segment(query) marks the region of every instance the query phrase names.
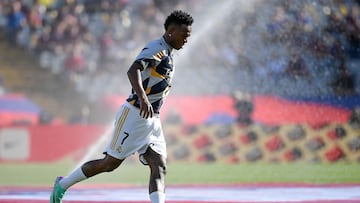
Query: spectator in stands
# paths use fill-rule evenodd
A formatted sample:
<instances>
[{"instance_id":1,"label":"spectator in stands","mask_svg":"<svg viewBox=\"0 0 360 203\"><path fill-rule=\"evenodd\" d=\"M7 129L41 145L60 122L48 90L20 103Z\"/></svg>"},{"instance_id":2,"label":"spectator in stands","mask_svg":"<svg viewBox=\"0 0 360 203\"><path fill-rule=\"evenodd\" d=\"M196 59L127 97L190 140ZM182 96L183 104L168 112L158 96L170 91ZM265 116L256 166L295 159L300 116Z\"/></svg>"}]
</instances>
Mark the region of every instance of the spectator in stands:
<instances>
[{"instance_id":1,"label":"spectator in stands","mask_svg":"<svg viewBox=\"0 0 360 203\"><path fill-rule=\"evenodd\" d=\"M353 95L356 93L355 88L355 77L347 68L345 63L342 63L338 71L340 73L336 74L335 79L333 85L334 90L336 95L340 96L344 96Z\"/></svg>"},{"instance_id":2,"label":"spectator in stands","mask_svg":"<svg viewBox=\"0 0 360 203\"><path fill-rule=\"evenodd\" d=\"M54 45L57 46L62 46L64 45L66 41L66 37L67 25L65 21L61 21L60 23L56 25L53 32L52 31L51 40L52 40Z\"/></svg>"},{"instance_id":3,"label":"spectator in stands","mask_svg":"<svg viewBox=\"0 0 360 203\"><path fill-rule=\"evenodd\" d=\"M289 25L287 17L287 14L284 7L280 5L278 5L275 9L275 14L272 19L270 23L267 24L268 33L270 37L270 39L272 39L276 41L281 39L282 37L286 36L285 34L287 31L287 26Z\"/></svg>"},{"instance_id":4,"label":"spectator in stands","mask_svg":"<svg viewBox=\"0 0 360 203\"><path fill-rule=\"evenodd\" d=\"M280 55L280 54L275 52L271 54L271 57L268 63L268 67L267 68L271 77L276 80L280 79L284 74L285 71L289 71L287 65L287 60L286 56Z\"/></svg>"},{"instance_id":5,"label":"spectator in stands","mask_svg":"<svg viewBox=\"0 0 360 203\"><path fill-rule=\"evenodd\" d=\"M27 12L26 18L29 26L32 32L36 32L40 31L43 25L42 24L43 18L42 14L44 13L41 13L42 11L41 5L39 4L38 0L34 0L34 4L31 6Z\"/></svg>"},{"instance_id":6,"label":"spectator in stands","mask_svg":"<svg viewBox=\"0 0 360 203\"><path fill-rule=\"evenodd\" d=\"M6 33L8 41L11 45L17 45L17 38L18 34L25 25L26 23L26 19L25 15L22 10L22 6L21 1L17 0L11 4L11 7L9 13L7 14L7 18Z\"/></svg>"},{"instance_id":7,"label":"spectator in stands","mask_svg":"<svg viewBox=\"0 0 360 203\"><path fill-rule=\"evenodd\" d=\"M239 91L235 91L233 95L234 101L234 108L236 109L237 113L237 117L236 122L241 125L247 126L253 123L252 116L253 110L254 112L254 107L253 98L250 94Z\"/></svg>"},{"instance_id":8,"label":"spectator in stands","mask_svg":"<svg viewBox=\"0 0 360 203\"><path fill-rule=\"evenodd\" d=\"M81 40L83 33L81 33L80 26L79 24L75 23L74 25L70 26L69 27L66 33L66 38L67 44L73 44Z\"/></svg>"},{"instance_id":9,"label":"spectator in stands","mask_svg":"<svg viewBox=\"0 0 360 203\"><path fill-rule=\"evenodd\" d=\"M342 42L341 41L340 39L335 39L335 41L332 45L329 51L330 51L330 55L335 61L337 63L341 64L345 64L346 62L346 57Z\"/></svg>"},{"instance_id":10,"label":"spectator in stands","mask_svg":"<svg viewBox=\"0 0 360 203\"><path fill-rule=\"evenodd\" d=\"M1 32L4 26L5 28L6 22L5 9L4 2L0 2L0 30Z\"/></svg>"},{"instance_id":11,"label":"spectator in stands","mask_svg":"<svg viewBox=\"0 0 360 203\"><path fill-rule=\"evenodd\" d=\"M350 8L350 10L346 16L345 15L346 29L345 35L349 41L350 48L349 51L349 56L355 58L359 58L360 56L360 34L359 36L360 30L360 6L358 5L354 5L354 6Z\"/></svg>"},{"instance_id":12,"label":"spectator in stands","mask_svg":"<svg viewBox=\"0 0 360 203\"><path fill-rule=\"evenodd\" d=\"M41 53L46 51L48 52L52 52L54 51L53 42L51 37L52 31L52 27L50 26L44 26L42 29L41 35L36 38L35 46L34 50L36 54L41 54Z\"/></svg>"},{"instance_id":13,"label":"spectator in stands","mask_svg":"<svg viewBox=\"0 0 360 203\"><path fill-rule=\"evenodd\" d=\"M83 53L83 47L80 41L74 45L72 50L71 51L70 55L66 58L64 64L65 70L69 72L69 74L75 73L79 73L80 74L85 72L86 70L86 64L85 59Z\"/></svg>"},{"instance_id":14,"label":"spectator in stands","mask_svg":"<svg viewBox=\"0 0 360 203\"><path fill-rule=\"evenodd\" d=\"M349 120L349 124L352 128L356 129L360 129L360 108L359 106L354 108L353 108L351 112L351 114Z\"/></svg>"},{"instance_id":15,"label":"spectator in stands","mask_svg":"<svg viewBox=\"0 0 360 203\"><path fill-rule=\"evenodd\" d=\"M54 4L55 1L58 1L56 0L38 0L39 4L46 7L49 7Z\"/></svg>"},{"instance_id":16,"label":"spectator in stands","mask_svg":"<svg viewBox=\"0 0 360 203\"><path fill-rule=\"evenodd\" d=\"M287 66L285 70L285 73L289 76L295 79L305 78L310 79L311 77L311 76L305 61L303 57L299 54L301 53L294 52L291 56L290 60L288 62Z\"/></svg>"},{"instance_id":17,"label":"spectator in stands","mask_svg":"<svg viewBox=\"0 0 360 203\"><path fill-rule=\"evenodd\" d=\"M99 65L101 66L111 59L111 50L114 46L114 41L111 35L110 30L105 30L101 35L99 38L99 51L100 49Z\"/></svg>"}]
</instances>

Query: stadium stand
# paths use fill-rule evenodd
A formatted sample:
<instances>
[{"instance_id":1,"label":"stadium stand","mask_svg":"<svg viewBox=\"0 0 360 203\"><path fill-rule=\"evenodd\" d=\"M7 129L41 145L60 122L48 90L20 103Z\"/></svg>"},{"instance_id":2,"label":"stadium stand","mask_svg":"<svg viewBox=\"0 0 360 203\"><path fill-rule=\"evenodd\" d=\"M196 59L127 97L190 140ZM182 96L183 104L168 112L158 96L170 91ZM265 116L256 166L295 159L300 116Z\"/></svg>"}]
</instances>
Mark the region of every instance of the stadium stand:
<instances>
[{"instance_id":1,"label":"stadium stand","mask_svg":"<svg viewBox=\"0 0 360 203\"><path fill-rule=\"evenodd\" d=\"M213 24L214 30L224 30L199 39L195 44L208 50L206 54L191 53L192 49L187 54L199 56L190 61L182 61L181 67L197 67L198 74L194 75L190 70L179 70L184 77L183 81L179 81L180 85L176 85L173 92L191 94L231 94L238 89L255 94L266 93L284 96L310 97L315 96L353 94L359 91L359 74L356 68L359 64L359 40L356 36L358 3L351 1L332 1L330 5L322 1L317 4L305 1L290 5L285 1L257 1L252 7L265 12L248 11L244 13L238 5L220 19L229 23L225 25L215 20ZM51 1L45 4L40 1L22 0L22 11L28 22L21 26L17 40L18 44L37 56L41 67L65 78L74 84L77 90L87 95L90 100L96 100L107 94L129 94L125 76L113 73L124 72L131 62L129 55L134 55L141 49L140 45L161 33L161 20L164 16L163 11L170 8L166 1L100 1L79 0L69 1ZM201 2L191 1L173 1L173 8L191 9L202 24L202 16L198 17L197 11L201 6ZM10 1L2 1L3 14L11 6ZM197 82L199 77L213 82L204 86L201 82ZM226 81L219 80L219 76L229 77L229 73L234 78ZM149 28L146 35L142 35L145 22ZM193 84L193 89L186 86L189 82ZM101 86L105 80L108 84L105 88ZM209 58L213 59L216 63L209 62ZM224 71L215 68L224 67ZM208 43L209 38L214 43Z\"/></svg>"},{"instance_id":2,"label":"stadium stand","mask_svg":"<svg viewBox=\"0 0 360 203\"><path fill-rule=\"evenodd\" d=\"M332 133L340 126L335 124L330 124L324 127L320 130L305 124L296 125L281 125L274 131L270 133L266 132L265 127L260 125L252 125L248 127L240 127L236 125L230 125L226 126L222 125L200 126L194 131L186 133L179 125L166 125L165 130L171 142L169 142L169 162L179 161L188 162L210 162L217 161L227 163L252 163L256 162L271 163L288 163L292 162L313 163L330 163L340 161L347 163L359 163L360 159L359 135L359 130L351 127L347 124L340 125L346 135L333 138L327 135ZM295 139L290 136L294 130L297 131L301 127L303 134ZM225 136L219 136L216 132L221 132L224 127L230 132Z\"/></svg>"}]
</instances>

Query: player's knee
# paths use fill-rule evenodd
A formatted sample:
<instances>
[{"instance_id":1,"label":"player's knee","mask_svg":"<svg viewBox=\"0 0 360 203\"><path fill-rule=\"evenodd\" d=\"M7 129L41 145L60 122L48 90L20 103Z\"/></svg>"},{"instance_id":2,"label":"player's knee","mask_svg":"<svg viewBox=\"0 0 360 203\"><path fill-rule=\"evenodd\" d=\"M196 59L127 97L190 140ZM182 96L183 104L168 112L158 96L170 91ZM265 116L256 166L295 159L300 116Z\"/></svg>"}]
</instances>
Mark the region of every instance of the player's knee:
<instances>
[{"instance_id":1,"label":"player's knee","mask_svg":"<svg viewBox=\"0 0 360 203\"><path fill-rule=\"evenodd\" d=\"M162 164L160 164L155 166L154 166L152 170L150 171L152 171L152 175L157 178L162 179L164 179L167 172L167 170L166 165Z\"/></svg>"},{"instance_id":2,"label":"player's knee","mask_svg":"<svg viewBox=\"0 0 360 203\"><path fill-rule=\"evenodd\" d=\"M121 160L113 159L104 159L103 164L103 166L102 167L104 172L111 172L115 170L115 169L119 167L122 162Z\"/></svg>"},{"instance_id":3,"label":"player's knee","mask_svg":"<svg viewBox=\"0 0 360 203\"><path fill-rule=\"evenodd\" d=\"M159 173L164 176L165 176L167 172L167 168L165 164L161 164L159 167Z\"/></svg>"},{"instance_id":4,"label":"player's knee","mask_svg":"<svg viewBox=\"0 0 360 203\"><path fill-rule=\"evenodd\" d=\"M166 164L164 162L158 161L160 162L150 162L149 165L151 169L151 171L153 175L154 176L160 178L158 177L162 177L166 175L167 169Z\"/></svg>"}]
</instances>

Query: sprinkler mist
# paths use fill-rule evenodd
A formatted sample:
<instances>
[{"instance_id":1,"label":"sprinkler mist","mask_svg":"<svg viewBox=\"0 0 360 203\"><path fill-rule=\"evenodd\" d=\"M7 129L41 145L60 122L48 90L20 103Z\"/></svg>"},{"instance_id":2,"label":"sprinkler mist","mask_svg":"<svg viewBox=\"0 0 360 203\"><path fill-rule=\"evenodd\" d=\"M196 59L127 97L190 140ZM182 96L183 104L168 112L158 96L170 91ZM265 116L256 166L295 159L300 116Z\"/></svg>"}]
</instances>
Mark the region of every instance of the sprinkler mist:
<instances>
[{"instance_id":1,"label":"sprinkler mist","mask_svg":"<svg viewBox=\"0 0 360 203\"><path fill-rule=\"evenodd\" d=\"M80 167L83 163L90 160L91 159L95 158L101 148L104 148L105 145L111 135L113 131L113 125L108 125L108 126L105 131L93 145L91 145L85 154L81 159L79 162L78 160L78 162L73 170Z\"/></svg>"},{"instance_id":2,"label":"sprinkler mist","mask_svg":"<svg viewBox=\"0 0 360 203\"><path fill-rule=\"evenodd\" d=\"M222 44L226 44L227 39L220 38L226 36L230 38L233 37L230 33L226 34L218 34L221 33L227 33L232 21L236 18L240 18L240 22L246 14L248 12L254 9L254 6L259 0L248 1L244 0L229 0L227 1L208 1L209 3L203 6L198 10L192 12L195 20L192 29L192 34L184 48L185 49L179 51L174 61L177 68L175 77L173 83L172 93L177 94L192 94L199 95L211 93L209 90L209 86L218 86L219 83L225 83L220 79L218 71L211 68L211 73L205 73L210 71L206 66L212 66L217 63L215 58L210 54L213 50L207 50L208 43L213 48L220 51ZM238 35L235 37L240 39L243 37L241 31L242 25L237 25L238 31ZM240 44L235 42L236 46L243 46ZM196 69L195 74L194 73L194 69Z\"/></svg>"}]
</instances>

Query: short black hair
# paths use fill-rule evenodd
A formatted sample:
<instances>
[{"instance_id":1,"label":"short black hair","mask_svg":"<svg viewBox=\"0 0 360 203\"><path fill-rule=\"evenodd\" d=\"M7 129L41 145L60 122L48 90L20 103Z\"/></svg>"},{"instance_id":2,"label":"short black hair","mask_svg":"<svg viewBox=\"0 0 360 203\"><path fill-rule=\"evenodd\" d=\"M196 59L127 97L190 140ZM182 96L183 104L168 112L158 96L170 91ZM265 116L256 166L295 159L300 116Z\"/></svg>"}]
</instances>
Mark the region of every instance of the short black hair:
<instances>
[{"instance_id":1,"label":"short black hair","mask_svg":"<svg viewBox=\"0 0 360 203\"><path fill-rule=\"evenodd\" d=\"M193 19L191 15L181 10L174 10L166 19L164 25L165 30L167 30L170 24L174 23L175 24L181 25L183 24L188 26L192 25L193 21Z\"/></svg>"}]
</instances>

